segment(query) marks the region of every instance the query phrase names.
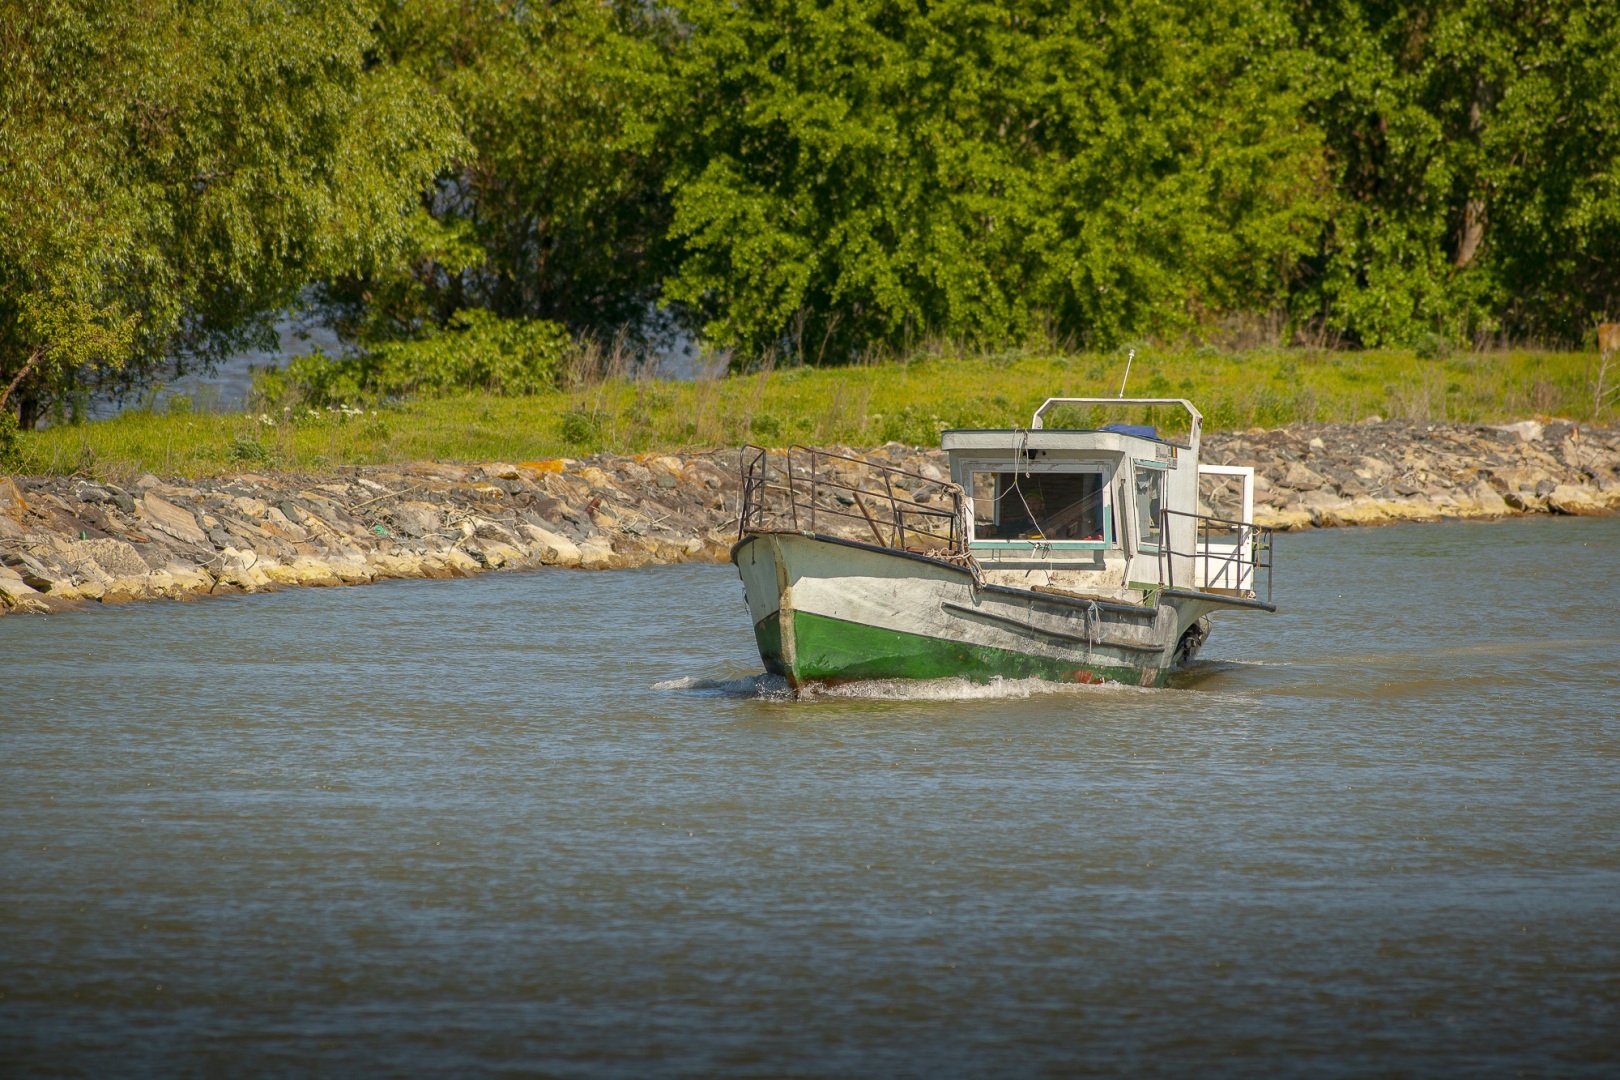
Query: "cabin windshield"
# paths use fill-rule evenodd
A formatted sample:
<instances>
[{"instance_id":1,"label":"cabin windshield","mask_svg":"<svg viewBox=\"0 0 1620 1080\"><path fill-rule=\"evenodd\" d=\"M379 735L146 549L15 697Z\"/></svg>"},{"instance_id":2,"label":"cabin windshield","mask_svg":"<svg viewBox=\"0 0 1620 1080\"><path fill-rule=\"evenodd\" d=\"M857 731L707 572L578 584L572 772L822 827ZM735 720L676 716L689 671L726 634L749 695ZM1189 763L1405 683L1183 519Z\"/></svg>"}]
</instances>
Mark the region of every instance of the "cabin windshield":
<instances>
[{"instance_id":1,"label":"cabin windshield","mask_svg":"<svg viewBox=\"0 0 1620 1080\"><path fill-rule=\"evenodd\" d=\"M1004 471L973 471L971 478L976 540L1081 541L1101 542L1106 540L1103 474L1099 472L1016 472L1011 469Z\"/></svg>"}]
</instances>

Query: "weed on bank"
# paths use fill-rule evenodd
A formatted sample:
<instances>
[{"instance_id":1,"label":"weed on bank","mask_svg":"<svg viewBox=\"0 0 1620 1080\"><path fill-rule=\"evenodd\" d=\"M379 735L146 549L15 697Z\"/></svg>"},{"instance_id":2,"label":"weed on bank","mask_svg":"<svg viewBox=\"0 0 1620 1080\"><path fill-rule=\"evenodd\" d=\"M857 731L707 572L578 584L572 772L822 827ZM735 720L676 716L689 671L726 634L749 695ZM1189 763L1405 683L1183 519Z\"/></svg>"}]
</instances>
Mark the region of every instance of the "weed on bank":
<instances>
[{"instance_id":1,"label":"weed on bank","mask_svg":"<svg viewBox=\"0 0 1620 1080\"><path fill-rule=\"evenodd\" d=\"M846 367L771 369L684 381L626 376L579 381L570 387L519 396L467 392L315 406L284 390L273 400L262 395L243 412L129 410L114 418L19 434L12 471L49 474L202 476L253 470L319 472L341 466L435 459L523 461L602 452L687 451L746 442L868 446L890 441L933 446L945 428L1023 426L1047 396L1116 396L1125 373L1126 353L1104 354L927 355L906 361ZM1613 418L1612 393L1597 401L1598 358L1592 353L1514 351L1426 358L1409 351L1340 352L1294 349L1225 353L1204 349L1136 355L1126 389L1131 396L1186 397L1204 412L1208 431L1278 426L1299 422L1353 422L1374 415L1420 421L1494 423L1545 413L1586 421ZM1140 418L1174 427L1174 409ZM1100 416L1071 413L1057 422L1086 423Z\"/></svg>"}]
</instances>

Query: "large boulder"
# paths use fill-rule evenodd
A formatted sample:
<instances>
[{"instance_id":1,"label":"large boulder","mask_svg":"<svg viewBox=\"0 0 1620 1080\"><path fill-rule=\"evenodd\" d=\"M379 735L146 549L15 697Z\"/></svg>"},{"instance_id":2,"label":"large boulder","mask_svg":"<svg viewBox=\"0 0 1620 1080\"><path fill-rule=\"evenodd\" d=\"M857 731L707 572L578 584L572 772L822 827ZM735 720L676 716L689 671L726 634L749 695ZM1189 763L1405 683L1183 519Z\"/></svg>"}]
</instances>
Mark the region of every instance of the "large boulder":
<instances>
[{"instance_id":1,"label":"large boulder","mask_svg":"<svg viewBox=\"0 0 1620 1080\"><path fill-rule=\"evenodd\" d=\"M1289 466L1282 479L1282 486L1299 491L1311 491L1321 488L1325 481L1323 477L1300 462L1293 462Z\"/></svg>"},{"instance_id":2,"label":"large boulder","mask_svg":"<svg viewBox=\"0 0 1620 1080\"><path fill-rule=\"evenodd\" d=\"M1612 513L1607 501L1601 494L1590 488L1559 483L1545 496L1548 507L1559 514L1582 516L1606 516Z\"/></svg>"},{"instance_id":3,"label":"large boulder","mask_svg":"<svg viewBox=\"0 0 1620 1080\"><path fill-rule=\"evenodd\" d=\"M1512 512L1500 493L1486 481L1480 480L1465 490L1465 494L1472 502L1478 513L1483 516L1505 516Z\"/></svg>"},{"instance_id":4,"label":"large boulder","mask_svg":"<svg viewBox=\"0 0 1620 1080\"><path fill-rule=\"evenodd\" d=\"M1512 424L1497 426L1495 430L1503 432L1524 443L1539 441L1542 437L1544 426L1540 422L1533 420L1524 420Z\"/></svg>"},{"instance_id":5,"label":"large boulder","mask_svg":"<svg viewBox=\"0 0 1620 1080\"><path fill-rule=\"evenodd\" d=\"M615 554L610 544L603 537L594 537L579 545L579 551L581 558L580 565L585 568L596 569L606 569L614 564Z\"/></svg>"},{"instance_id":6,"label":"large boulder","mask_svg":"<svg viewBox=\"0 0 1620 1080\"><path fill-rule=\"evenodd\" d=\"M10 477L0 477L0 516L7 517L20 524L29 509L20 489Z\"/></svg>"},{"instance_id":7,"label":"large boulder","mask_svg":"<svg viewBox=\"0 0 1620 1080\"><path fill-rule=\"evenodd\" d=\"M49 606L39 592L24 582L20 574L8 567L0 566L0 609L39 613L49 612Z\"/></svg>"},{"instance_id":8,"label":"large boulder","mask_svg":"<svg viewBox=\"0 0 1620 1080\"><path fill-rule=\"evenodd\" d=\"M172 503L151 491L146 491L140 502L139 515L151 527L185 543L211 548L212 544L207 535L199 526L192 513Z\"/></svg>"},{"instance_id":9,"label":"large boulder","mask_svg":"<svg viewBox=\"0 0 1620 1080\"><path fill-rule=\"evenodd\" d=\"M568 567L578 566L584 561L580 548L567 538L556 533L531 524L525 523L520 526L520 530L528 541L538 548L541 561L547 565L558 565Z\"/></svg>"}]
</instances>

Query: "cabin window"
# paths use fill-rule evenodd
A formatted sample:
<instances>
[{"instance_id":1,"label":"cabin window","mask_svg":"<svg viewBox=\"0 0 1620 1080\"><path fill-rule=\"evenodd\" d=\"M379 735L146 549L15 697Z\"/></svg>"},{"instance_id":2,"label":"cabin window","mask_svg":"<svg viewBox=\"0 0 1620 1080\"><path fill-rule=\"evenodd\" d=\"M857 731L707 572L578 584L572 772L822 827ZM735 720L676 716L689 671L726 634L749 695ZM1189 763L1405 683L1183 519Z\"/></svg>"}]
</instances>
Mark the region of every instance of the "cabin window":
<instances>
[{"instance_id":1,"label":"cabin window","mask_svg":"<svg viewBox=\"0 0 1620 1080\"><path fill-rule=\"evenodd\" d=\"M1162 466L1137 461L1134 471L1134 497L1136 512L1139 549L1158 552L1161 541L1161 512L1164 506L1164 492L1166 471Z\"/></svg>"},{"instance_id":2,"label":"cabin window","mask_svg":"<svg viewBox=\"0 0 1620 1080\"><path fill-rule=\"evenodd\" d=\"M1110 540L1104 496L1105 487L1101 471L1017 471L1009 470L976 470L970 473L975 541L1088 542L1102 545Z\"/></svg>"}]
</instances>

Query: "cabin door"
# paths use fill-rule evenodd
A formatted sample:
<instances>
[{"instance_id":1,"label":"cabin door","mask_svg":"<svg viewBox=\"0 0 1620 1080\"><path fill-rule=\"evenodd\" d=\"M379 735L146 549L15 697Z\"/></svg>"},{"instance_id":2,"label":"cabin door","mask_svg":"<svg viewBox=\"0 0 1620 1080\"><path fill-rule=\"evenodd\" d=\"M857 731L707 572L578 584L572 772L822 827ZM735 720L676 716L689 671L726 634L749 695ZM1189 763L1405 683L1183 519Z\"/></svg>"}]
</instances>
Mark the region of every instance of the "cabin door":
<instances>
[{"instance_id":1,"label":"cabin door","mask_svg":"<svg viewBox=\"0 0 1620 1080\"><path fill-rule=\"evenodd\" d=\"M1253 467L1200 464L1199 469L1199 523L1194 574L1199 587L1243 591L1253 590L1254 552L1253 507L1254 471Z\"/></svg>"}]
</instances>

